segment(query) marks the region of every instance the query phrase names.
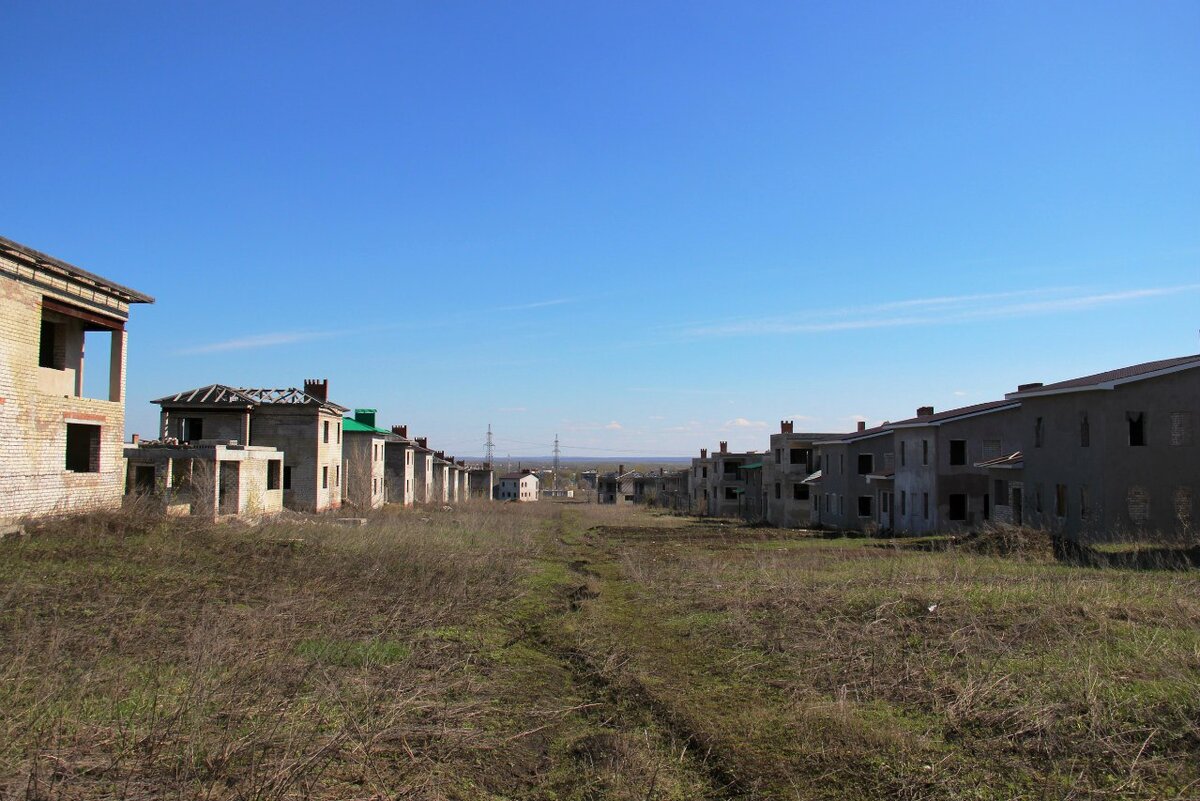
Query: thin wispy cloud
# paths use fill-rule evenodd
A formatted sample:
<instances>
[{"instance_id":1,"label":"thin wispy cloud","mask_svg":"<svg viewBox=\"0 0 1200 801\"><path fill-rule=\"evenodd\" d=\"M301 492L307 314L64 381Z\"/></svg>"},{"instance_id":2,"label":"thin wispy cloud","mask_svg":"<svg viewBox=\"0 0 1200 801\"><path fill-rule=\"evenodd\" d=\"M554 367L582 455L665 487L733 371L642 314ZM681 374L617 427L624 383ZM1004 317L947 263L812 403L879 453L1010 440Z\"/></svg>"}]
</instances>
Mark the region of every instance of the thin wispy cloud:
<instances>
[{"instance_id":1,"label":"thin wispy cloud","mask_svg":"<svg viewBox=\"0 0 1200 801\"><path fill-rule=\"evenodd\" d=\"M810 314L801 319L791 317L755 318L710 325L701 325L684 328L683 335L693 338L819 333L975 322L1047 315L1052 313L1081 311L1200 291L1200 283L1173 286L1142 288L1105 292L1088 292L1075 288L1049 288L1011 292L920 298L863 306L831 309L816 319Z\"/></svg>"},{"instance_id":2,"label":"thin wispy cloud","mask_svg":"<svg viewBox=\"0 0 1200 801\"><path fill-rule=\"evenodd\" d=\"M500 312L530 310L574 303L578 299L572 298L560 298L515 305L498 307L494 310Z\"/></svg>"},{"instance_id":3,"label":"thin wispy cloud","mask_svg":"<svg viewBox=\"0 0 1200 801\"><path fill-rule=\"evenodd\" d=\"M276 332L239 337L207 344L198 345L182 349L176 352L185 355L214 353L243 350L248 350L288 345L339 336L344 332L332 331L324 332Z\"/></svg>"},{"instance_id":4,"label":"thin wispy cloud","mask_svg":"<svg viewBox=\"0 0 1200 801\"><path fill-rule=\"evenodd\" d=\"M724 429L761 429L767 427L767 423L763 421L752 421L743 417L739 417L725 422Z\"/></svg>"}]
</instances>

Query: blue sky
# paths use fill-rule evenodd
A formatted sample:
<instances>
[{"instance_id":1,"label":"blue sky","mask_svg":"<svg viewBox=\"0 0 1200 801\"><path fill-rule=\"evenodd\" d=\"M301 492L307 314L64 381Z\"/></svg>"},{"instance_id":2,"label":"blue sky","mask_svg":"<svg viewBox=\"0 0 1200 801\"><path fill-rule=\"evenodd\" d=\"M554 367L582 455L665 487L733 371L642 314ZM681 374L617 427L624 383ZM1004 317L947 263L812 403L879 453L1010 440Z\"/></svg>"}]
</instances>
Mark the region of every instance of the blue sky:
<instances>
[{"instance_id":1,"label":"blue sky","mask_svg":"<svg viewBox=\"0 0 1200 801\"><path fill-rule=\"evenodd\" d=\"M490 421L500 454L541 454L557 432L571 454L687 454L725 438L736 449L762 448L781 418L808 430L850 430L856 420L902 419L924 403L942 408L993 399L1024 381L1053 380L1200 349L1200 3L350 3L46 3L5 3L0 87L9 115L0 133L8 189L0 197L1 234L158 297L132 314L128 431L156 431L155 396L209 383L294 386L307 377L329 377L333 401L372 408L455 454L478 454Z\"/></svg>"}]
</instances>

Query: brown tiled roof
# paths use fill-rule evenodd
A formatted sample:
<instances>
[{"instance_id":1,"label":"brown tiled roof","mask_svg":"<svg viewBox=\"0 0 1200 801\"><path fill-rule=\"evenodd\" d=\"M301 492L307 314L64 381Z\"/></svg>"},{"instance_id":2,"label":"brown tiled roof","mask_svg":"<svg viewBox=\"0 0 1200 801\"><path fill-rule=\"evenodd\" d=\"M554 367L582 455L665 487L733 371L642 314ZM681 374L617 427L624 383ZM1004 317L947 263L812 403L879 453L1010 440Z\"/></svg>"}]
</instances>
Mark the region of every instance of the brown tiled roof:
<instances>
[{"instance_id":1,"label":"brown tiled roof","mask_svg":"<svg viewBox=\"0 0 1200 801\"><path fill-rule=\"evenodd\" d=\"M950 420L977 414L1017 407L1019 403L1013 400L1006 399L951 409L926 416L914 417L891 423L893 427L903 426L907 427L911 426L935 424Z\"/></svg>"},{"instance_id":2,"label":"brown tiled roof","mask_svg":"<svg viewBox=\"0 0 1200 801\"><path fill-rule=\"evenodd\" d=\"M1177 368L1200 367L1200 354L1186 356L1148 362L1077 378L1008 393L1005 397L1015 399L1054 392L1103 388L1112 383L1151 377L1158 372Z\"/></svg>"}]
</instances>

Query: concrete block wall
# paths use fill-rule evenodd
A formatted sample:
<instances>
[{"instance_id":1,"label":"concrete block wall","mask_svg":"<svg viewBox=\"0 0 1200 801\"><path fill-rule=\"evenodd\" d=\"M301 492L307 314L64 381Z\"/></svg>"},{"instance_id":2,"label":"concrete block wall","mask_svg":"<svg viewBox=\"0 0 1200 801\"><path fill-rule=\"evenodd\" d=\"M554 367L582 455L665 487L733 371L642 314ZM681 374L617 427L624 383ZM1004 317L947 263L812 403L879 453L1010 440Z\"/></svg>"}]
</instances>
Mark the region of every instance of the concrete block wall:
<instances>
[{"instance_id":1,"label":"concrete block wall","mask_svg":"<svg viewBox=\"0 0 1200 801\"><path fill-rule=\"evenodd\" d=\"M416 495L416 453L411 444L400 442L388 442L385 447L385 467L387 502L409 506L413 505Z\"/></svg>"},{"instance_id":2,"label":"concrete block wall","mask_svg":"<svg viewBox=\"0 0 1200 801\"><path fill-rule=\"evenodd\" d=\"M343 499L362 509L373 509L381 507L387 500L386 449L386 438L364 432L344 432L342 445L343 463L342 477Z\"/></svg>"},{"instance_id":3,"label":"concrete block wall","mask_svg":"<svg viewBox=\"0 0 1200 801\"><path fill-rule=\"evenodd\" d=\"M101 306L104 314L124 321L128 315L128 306L95 290L37 274L38 285L34 285L35 271L0 256L0 489L0 521L44 514L77 512L101 508L115 508L121 504L125 481L125 464L123 456L124 398L127 334L113 331L113 353L85 354L85 360L104 359L116 372L108 399L74 397L68 393L46 394L38 386L44 375L55 371L38 366L43 296L90 308ZM66 470L67 424L72 422L100 426L99 472L70 472Z\"/></svg>"},{"instance_id":4,"label":"concrete block wall","mask_svg":"<svg viewBox=\"0 0 1200 801\"><path fill-rule=\"evenodd\" d=\"M341 478L343 462L341 426L341 415L310 405L277 404L258 407L253 414L251 430L251 444L275 447L285 453L285 467L291 467L291 488L284 493L284 505L297 510L320 512L339 508L341 504ZM330 426L329 442L324 442L324 425L327 421ZM326 469L328 479L323 482Z\"/></svg>"}]
</instances>

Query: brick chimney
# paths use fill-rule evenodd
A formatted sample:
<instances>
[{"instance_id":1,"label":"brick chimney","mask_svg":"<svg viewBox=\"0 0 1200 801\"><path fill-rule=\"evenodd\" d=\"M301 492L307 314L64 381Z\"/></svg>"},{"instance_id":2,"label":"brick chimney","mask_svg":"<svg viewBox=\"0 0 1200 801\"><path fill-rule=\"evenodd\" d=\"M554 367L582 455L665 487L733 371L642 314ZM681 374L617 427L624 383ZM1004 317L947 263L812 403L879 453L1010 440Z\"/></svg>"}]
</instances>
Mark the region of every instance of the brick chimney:
<instances>
[{"instance_id":1,"label":"brick chimney","mask_svg":"<svg viewBox=\"0 0 1200 801\"><path fill-rule=\"evenodd\" d=\"M866 429L866 421L857 421L857 431L861 432Z\"/></svg>"},{"instance_id":2,"label":"brick chimney","mask_svg":"<svg viewBox=\"0 0 1200 801\"><path fill-rule=\"evenodd\" d=\"M922 406L917 409L917 417L928 417L934 414L934 406Z\"/></svg>"},{"instance_id":3,"label":"brick chimney","mask_svg":"<svg viewBox=\"0 0 1200 801\"><path fill-rule=\"evenodd\" d=\"M707 459L708 457L708 450L704 448L703 448L701 449L700 450L700 459Z\"/></svg>"},{"instance_id":4,"label":"brick chimney","mask_svg":"<svg viewBox=\"0 0 1200 801\"><path fill-rule=\"evenodd\" d=\"M376 425L376 409L354 409L354 418L356 422L372 427Z\"/></svg>"},{"instance_id":5,"label":"brick chimney","mask_svg":"<svg viewBox=\"0 0 1200 801\"><path fill-rule=\"evenodd\" d=\"M728 453L728 441L720 441L719 446L720 453L724 454Z\"/></svg>"},{"instance_id":6,"label":"brick chimney","mask_svg":"<svg viewBox=\"0 0 1200 801\"><path fill-rule=\"evenodd\" d=\"M1021 392L1040 388L1044 386L1044 382L1032 382L1034 383L1029 383L1018 385L1017 390L1019 392Z\"/></svg>"},{"instance_id":7,"label":"brick chimney","mask_svg":"<svg viewBox=\"0 0 1200 801\"><path fill-rule=\"evenodd\" d=\"M323 403L328 402L328 379L305 379L304 384L304 393L318 400Z\"/></svg>"},{"instance_id":8,"label":"brick chimney","mask_svg":"<svg viewBox=\"0 0 1200 801\"><path fill-rule=\"evenodd\" d=\"M618 468L618 476L623 475L624 475L625 471L625 465L621 464Z\"/></svg>"},{"instance_id":9,"label":"brick chimney","mask_svg":"<svg viewBox=\"0 0 1200 801\"><path fill-rule=\"evenodd\" d=\"M403 438L408 439L408 430L407 425L392 425L392 433Z\"/></svg>"},{"instance_id":10,"label":"brick chimney","mask_svg":"<svg viewBox=\"0 0 1200 801\"><path fill-rule=\"evenodd\" d=\"M420 437L415 440L417 445L423 449L427 449L427 437Z\"/></svg>"},{"instance_id":11,"label":"brick chimney","mask_svg":"<svg viewBox=\"0 0 1200 801\"><path fill-rule=\"evenodd\" d=\"M794 433L794 421L781 421L780 428L782 434L790 434Z\"/></svg>"}]
</instances>

